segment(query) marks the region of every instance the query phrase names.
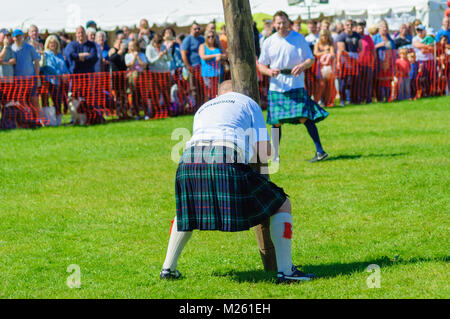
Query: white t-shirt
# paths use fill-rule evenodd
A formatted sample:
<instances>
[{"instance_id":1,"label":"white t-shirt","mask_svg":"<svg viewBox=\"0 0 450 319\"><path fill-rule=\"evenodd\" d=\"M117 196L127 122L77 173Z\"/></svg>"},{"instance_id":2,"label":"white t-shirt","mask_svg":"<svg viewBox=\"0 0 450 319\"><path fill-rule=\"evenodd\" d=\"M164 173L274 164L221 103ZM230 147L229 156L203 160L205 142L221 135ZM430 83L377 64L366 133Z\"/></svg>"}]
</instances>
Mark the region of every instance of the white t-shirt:
<instances>
[{"instance_id":1,"label":"white t-shirt","mask_svg":"<svg viewBox=\"0 0 450 319\"><path fill-rule=\"evenodd\" d=\"M417 60L418 61L428 61L433 59L433 54L431 53L423 53L422 50L421 50L417 48L413 45L415 52ZM415 36L412 40L412 43L418 42L422 43L422 41L426 38L420 38L419 36Z\"/></svg>"},{"instance_id":2,"label":"white t-shirt","mask_svg":"<svg viewBox=\"0 0 450 319\"><path fill-rule=\"evenodd\" d=\"M234 142L240 149L245 151L245 162L248 163L254 153L255 144L260 141L269 141L270 139L261 108L254 100L247 96L236 92L232 92L222 95L205 103L199 108L194 117L193 132L193 136L187 143L187 148L199 141L225 141Z\"/></svg>"},{"instance_id":3,"label":"white t-shirt","mask_svg":"<svg viewBox=\"0 0 450 319\"><path fill-rule=\"evenodd\" d=\"M136 60L134 66L131 67L132 70L138 71L142 71L145 69L139 63L137 59ZM133 61L133 57L134 58L132 53L127 53L125 56L125 62L127 65ZM144 54L140 52L138 55L141 60L146 63L148 62L146 57L145 54Z\"/></svg>"},{"instance_id":4,"label":"white t-shirt","mask_svg":"<svg viewBox=\"0 0 450 319\"><path fill-rule=\"evenodd\" d=\"M292 69L297 65L308 59L315 59L308 44L303 35L293 31L291 31L286 37L282 37L276 33L265 40L262 47L259 63L267 66L268 64L273 69ZM304 87L304 72L301 75L297 77L290 75L279 74L277 77L271 77L269 90L273 91L284 92L294 89Z\"/></svg>"}]
</instances>

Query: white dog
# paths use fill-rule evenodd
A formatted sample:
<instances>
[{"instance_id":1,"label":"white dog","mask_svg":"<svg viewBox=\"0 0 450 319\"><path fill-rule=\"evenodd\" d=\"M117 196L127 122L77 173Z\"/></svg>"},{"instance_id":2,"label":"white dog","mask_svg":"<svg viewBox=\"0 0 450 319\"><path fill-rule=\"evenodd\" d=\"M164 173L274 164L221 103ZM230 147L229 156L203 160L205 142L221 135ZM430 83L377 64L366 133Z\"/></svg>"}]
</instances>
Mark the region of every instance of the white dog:
<instances>
[{"instance_id":1,"label":"white dog","mask_svg":"<svg viewBox=\"0 0 450 319\"><path fill-rule=\"evenodd\" d=\"M69 110L72 117L73 125L85 125L86 123L86 114L80 113L79 114L78 110L81 103L82 102L86 99L82 98L77 99L73 97L72 93L71 91L68 95L68 100Z\"/></svg>"}]
</instances>

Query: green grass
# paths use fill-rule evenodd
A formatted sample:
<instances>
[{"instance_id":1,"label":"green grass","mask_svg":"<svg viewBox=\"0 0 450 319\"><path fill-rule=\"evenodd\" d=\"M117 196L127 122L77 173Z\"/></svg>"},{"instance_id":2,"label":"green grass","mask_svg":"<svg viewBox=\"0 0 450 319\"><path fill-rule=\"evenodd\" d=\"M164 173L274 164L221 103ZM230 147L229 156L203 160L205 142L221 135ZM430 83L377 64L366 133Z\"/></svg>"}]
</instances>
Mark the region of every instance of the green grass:
<instances>
[{"instance_id":1,"label":"green grass","mask_svg":"<svg viewBox=\"0 0 450 319\"><path fill-rule=\"evenodd\" d=\"M158 277L167 246L170 222L175 215L174 178L177 165L170 160L171 148L180 141L171 140L171 133L177 126L191 129L193 116L149 121L134 121L87 127L64 127L0 132L0 298L449 298L449 156L450 98L442 97L410 102L354 106L330 109L330 117L318 125L324 146L331 157L329 161L312 165L307 162L314 154L314 146L303 126L284 126L280 171L271 177L291 196L294 220L293 259L306 271L315 273L321 278L304 284L288 286L274 284L274 274L263 271L253 231L237 233L195 232L179 261L179 268L185 278L176 282L161 282ZM366 266L377 263L381 268L381 289L368 289ZM69 264L78 264L81 270L81 289L69 289L66 284Z\"/></svg>"}]
</instances>

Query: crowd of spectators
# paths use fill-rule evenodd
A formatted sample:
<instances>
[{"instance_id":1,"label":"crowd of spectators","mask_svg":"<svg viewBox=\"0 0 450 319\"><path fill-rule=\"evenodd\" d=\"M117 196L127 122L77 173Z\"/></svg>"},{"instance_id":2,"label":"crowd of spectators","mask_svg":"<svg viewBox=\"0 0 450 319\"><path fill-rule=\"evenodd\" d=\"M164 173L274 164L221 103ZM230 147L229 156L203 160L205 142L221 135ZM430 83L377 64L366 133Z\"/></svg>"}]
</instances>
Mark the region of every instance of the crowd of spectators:
<instances>
[{"instance_id":1,"label":"crowd of spectators","mask_svg":"<svg viewBox=\"0 0 450 319\"><path fill-rule=\"evenodd\" d=\"M16 79L32 82L27 102L33 109L32 113L37 117L39 108L50 105L50 97L57 116L68 111L68 96L72 94L81 98L86 98L87 91L80 91L74 83L73 75L83 75L88 86L94 84L100 74L110 74L107 91L110 109L120 118L148 119L193 111L207 100L216 96L219 83L230 76L227 49L226 26L218 34L214 21L203 27L195 22L191 27L188 34L177 34L173 28L167 27L160 32L152 30L147 19L141 19L136 33L125 26L114 33L109 48L107 34L99 29L94 21L78 27L73 41L63 32L42 36L37 26L30 26L27 36L20 30L0 30L0 106L2 110L10 98L5 90L5 83L21 84ZM365 22L349 20L332 22L328 19L307 21L308 33L304 35L316 59L314 66L306 72L305 83L309 94L323 106L353 104L398 100L411 99L434 95L449 95L450 17L444 16L441 29L436 32L425 27L420 20L400 25L399 30L391 31L385 19L376 25L367 26ZM266 19L261 33L254 27L256 56L263 42L274 33L272 21ZM264 100L269 79L259 74L261 95ZM302 20L291 21L292 31L301 32Z\"/></svg>"}]
</instances>

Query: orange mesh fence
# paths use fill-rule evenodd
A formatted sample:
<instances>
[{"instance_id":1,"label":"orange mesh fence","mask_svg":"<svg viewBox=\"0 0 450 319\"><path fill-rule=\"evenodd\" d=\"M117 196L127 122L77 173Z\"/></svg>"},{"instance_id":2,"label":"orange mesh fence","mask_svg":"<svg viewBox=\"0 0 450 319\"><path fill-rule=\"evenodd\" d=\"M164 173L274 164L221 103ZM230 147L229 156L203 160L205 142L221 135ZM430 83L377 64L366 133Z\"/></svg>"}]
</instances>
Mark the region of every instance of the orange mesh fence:
<instances>
[{"instance_id":1,"label":"orange mesh fence","mask_svg":"<svg viewBox=\"0 0 450 319\"><path fill-rule=\"evenodd\" d=\"M70 114L73 124L98 124L110 119L145 118L163 118L194 113L202 104L216 96L219 84L225 79L230 79L230 69L217 65L215 76L203 76L200 65L189 70L179 68L170 72L132 71L66 75L58 76L0 77L0 98L1 118L0 125L2 129L38 127L44 125L59 125L63 114ZM449 90L449 76L450 56L447 48L438 44L431 60L419 61L400 59L398 50L389 50L378 52L375 56L343 53L336 57L318 58L310 69L305 72L305 86L310 96L317 102L324 106L331 107L338 103L365 103L419 98L428 96L447 95ZM267 109L268 90L270 78L258 73L258 82L262 108ZM414 53L411 48L408 53Z\"/></svg>"}]
</instances>

